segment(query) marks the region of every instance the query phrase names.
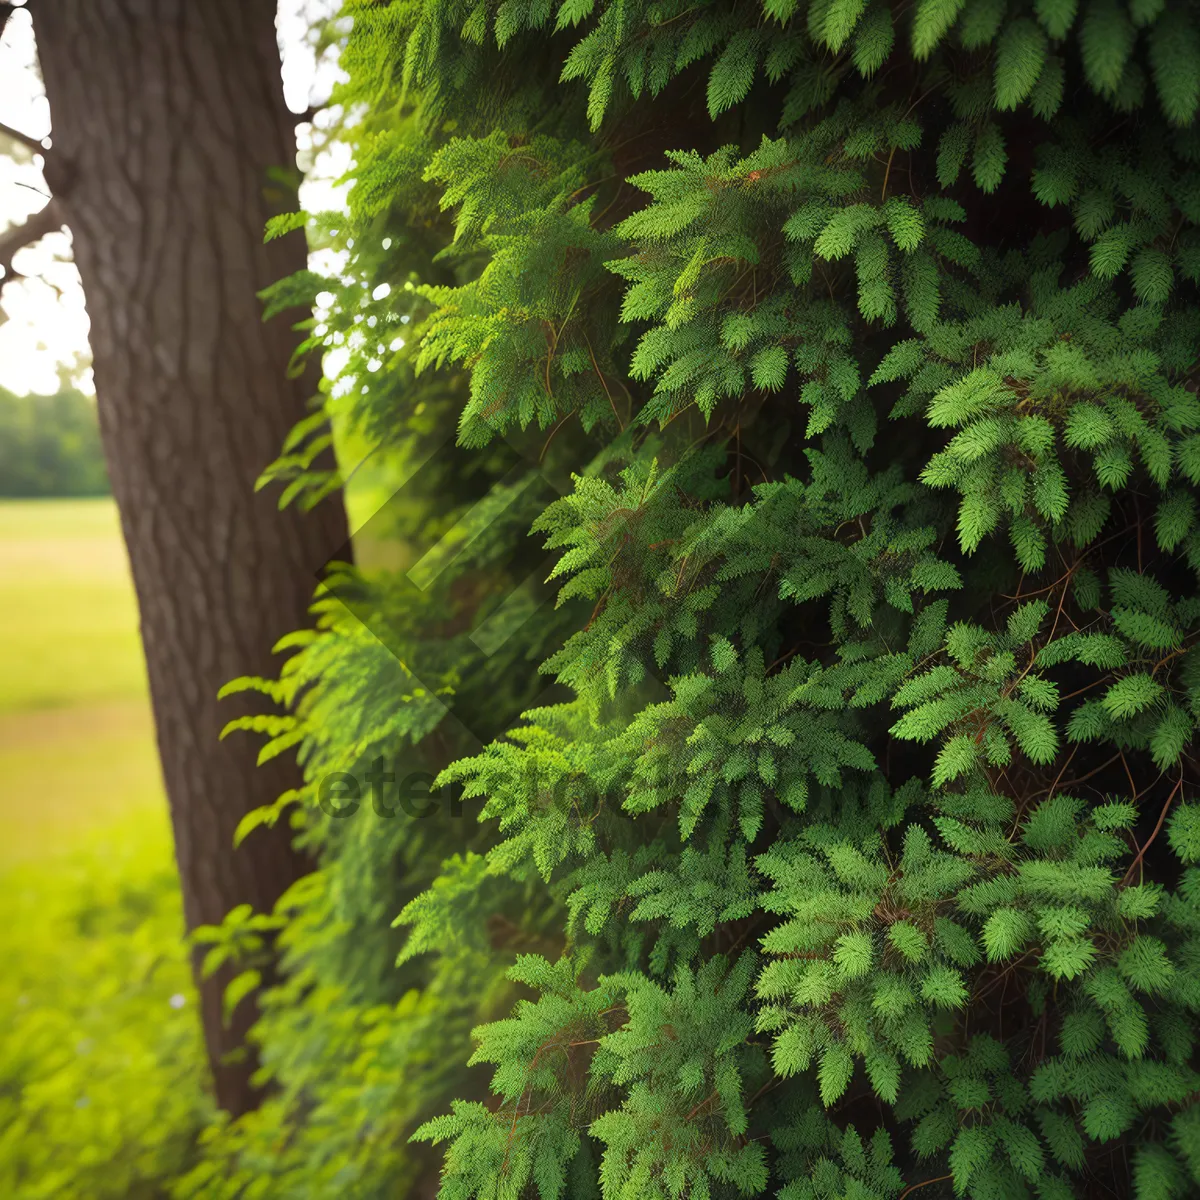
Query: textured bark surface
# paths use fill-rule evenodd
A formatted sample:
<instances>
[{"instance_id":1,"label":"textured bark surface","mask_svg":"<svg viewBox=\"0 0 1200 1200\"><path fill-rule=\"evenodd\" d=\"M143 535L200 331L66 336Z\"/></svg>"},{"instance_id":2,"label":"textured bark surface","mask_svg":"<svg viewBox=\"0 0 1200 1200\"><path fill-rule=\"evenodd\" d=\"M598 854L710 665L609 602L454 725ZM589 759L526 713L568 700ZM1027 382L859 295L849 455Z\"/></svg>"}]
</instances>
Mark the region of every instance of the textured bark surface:
<instances>
[{"instance_id":1,"label":"textured bark surface","mask_svg":"<svg viewBox=\"0 0 1200 1200\"><path fill-rule=\"evenodd\" d=\"M261 234L268 215L267 171L294 163L293 122L282 97L273 0L34 0L30 9L54 125L46 178L64 207L87 300L103 442L133 571L164 779L169 800L188 927L215 922L243 901L265 911L306 868L282 828L257 830L234 852L231 839L241 816L298 782L290 760L256 769L257 739L239 734L219 743L222 724L247 708L215 697L222 684L241 673L275 674L270 648L278 636L309 623L306 610L321 566L343 548L348 534L339 500L308 514L277 512L273 496L252 493L256 475L275 455L315 388L315 379L287 380L286 369L295 338L285 319L263 324L257 290L305 265L304 237L296 233L264 247ZM200 984L204 1028L220 1105L236 1113L254 1106L248 1055L236 1062L254 1007L244 1001L227 1029L220 1018L224 974Z\"/></svg>"}]
</instances>

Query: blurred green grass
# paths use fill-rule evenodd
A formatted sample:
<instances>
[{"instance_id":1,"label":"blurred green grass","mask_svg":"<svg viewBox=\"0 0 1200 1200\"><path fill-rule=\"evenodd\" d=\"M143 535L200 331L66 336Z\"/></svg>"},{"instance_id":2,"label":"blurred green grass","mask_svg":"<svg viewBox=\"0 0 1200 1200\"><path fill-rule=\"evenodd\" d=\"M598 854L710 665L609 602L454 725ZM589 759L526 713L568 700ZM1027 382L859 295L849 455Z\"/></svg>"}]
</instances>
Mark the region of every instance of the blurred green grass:
<instances>
[{"instance_id":1,"label":"blurred green grass","mask_svg":"<svg viewBox=\"0 0 1200 1200\"><path fill-rule=\"evenodd\" d=\"M146 697L147 685L139 639L135 599L114 503L108 498L81 500L0 501L0 603L5 613L17 656L0 675L0 714L86 703Z\"/></svg>"},{"instance_id":2,"label":"blurred green grass","mask_svg":"<svg viewBox=\"0 0 1200 1200\"><path fill-rule=\"evenodd\" d=\"M165 813L156 811L154 820L137 811L109 817L103 827L55 844L55 857L10 866L0 874L0 941L6 968L0 980L0 1195L13 1200L56 1200L72 1196L92 1200L149 1200L165 1196L165 1183L192 1163L197 1135L213 1116L205 1082L204 1054L182 925L181 901Z\"/></svg>"},{"instance_id":3,"label":"blurred green grass","mask_svg":"<svg viewBox=\"0 0 1200 1200\"><path fill-rule=\"evenodd\" d=\"M86 842L88 835L115 818L138 812L165 830L167 820L156 755L134 594L112 499L0 501L0 606L12 631L7 669L0 674L0 817L0 868L50 857Z\"/></svg>"},{"instance_id":4,"label":"blurred green grass","mask_svg":"<svg viewBox=\"0 0 1200 1200\"><path fill-rule=\"evenodd\" d=\"M0 817L5 835L0 840L0 874L8 867L51 859L84 844L111 821L132 815L167 832L168 819L153 739L152 722L146 701L78 704L50 710L0 714Z\"/></svg>"},{"instance_id":5,"label":"blurred green grass","mask_svg":"<svg viewBox=\"0 0 1200 1200\"><path fill-rule=\"evenodd\" d=\"M0 676L0 951L6 967L0 982L0 1196L23 1200L76 1196L103 1200L164 1195L164 1183L191 1162L195 1141L210 1112L166 803L161 786L132 582L112 500L0 501L0 605L11 631L6 669Z\"/></svg>"}]
</instances>

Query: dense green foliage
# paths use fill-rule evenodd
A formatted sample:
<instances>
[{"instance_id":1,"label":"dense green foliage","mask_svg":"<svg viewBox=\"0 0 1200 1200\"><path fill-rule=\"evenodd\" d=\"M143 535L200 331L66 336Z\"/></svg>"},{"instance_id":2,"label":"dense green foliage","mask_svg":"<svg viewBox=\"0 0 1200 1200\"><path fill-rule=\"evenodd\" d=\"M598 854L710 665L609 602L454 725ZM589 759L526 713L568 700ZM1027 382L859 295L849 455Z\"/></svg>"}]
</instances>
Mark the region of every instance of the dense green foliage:
<instances>
[{"instance_id":1,"label":"dense green foliage","mask_svg":"<svg viewBox=\"0 0 1200 1200\"><path fill-rule=\"evenodd\" d=\"M30 395L18 396L0 388L0 497L87 496L107 494L109 488L100 441L94 400L74 390L65 390L51 396Z\"/></svg>"},{"instance_id":2,"label":"dense green foliage","mask_svg":"<svg viewBox=\"0 0 1200 1200\"><path fill-rule=\"evenodd\" d=\"M258 681L290 714L258 725L274 752L299 752L309 784L263 817L292 819L323 865L280 906L286 981L267 995L258 1034L275 1094L261 1112L214 1132L181 1196L423 1195L440 1169L442 1200L763 1196L1007 1200L1115 1195L1168 1200L1200 1189L1200 865L1193 737L1200 711L1197 347L1200 343L1200 9L1156 0L811 0L349 1L342 95L355 157L350 218L321 218L315 232L350 253L343 278L298 277L276 290L278 305L324 295L308 344L351 351L344 375L268 475L302 501L339 482L310 468L334 418L375 440L403 486L376 526L400 568L337 572L277 682ZM374 760L441 774L442 806L431 818L330 817L317 801L330 771L365 774ZM559 598L532 618L504 603L541 563ZM473 637L490 618L512 628L490 656Z\"/></svg>"}]
</instances>

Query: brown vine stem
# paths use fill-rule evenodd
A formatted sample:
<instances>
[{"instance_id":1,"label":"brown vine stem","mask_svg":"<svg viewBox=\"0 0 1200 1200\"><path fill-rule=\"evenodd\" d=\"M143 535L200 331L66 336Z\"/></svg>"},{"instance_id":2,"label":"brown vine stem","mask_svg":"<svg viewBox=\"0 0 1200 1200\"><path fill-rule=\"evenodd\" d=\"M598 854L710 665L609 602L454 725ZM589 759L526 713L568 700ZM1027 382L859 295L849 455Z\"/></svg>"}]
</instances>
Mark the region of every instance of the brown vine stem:
<instances>
[{"instance_id":1,"label":"brown vine stem","mask_svg":"<svg viewBox=\"0 0 1200 1200\"><path fill-rule=\"evenodd\" d=\"M1136 803L1141 794L1137 787L1127 760L1122 750L1118 750L1118 756L1124 769L1130 788L1130 797L1132 803Z\"/></svg>"},{"instance_id":2,"label":"brown vine stem","mask_svg":"<svg viewBox=\"0 0 1200 1200\"><path fill-rule=\"evenodd\" d=\"M1001 971L999 975L980 991L976 992L971 998L971 1005L977 1004L1001 986L1006 984L1008 977L1035 951L1027 950Z\"/></svg>"},{"instance_id":3,"label":"brown vine stem","mask_svg":"<svg viewBox=\"0 0 1200 1200\"><path fill-rule=\"evenodd\" d=\"M1181 789L1183 782L1182 771L1180 777L1172 789L1162 809L1155 827L1151 834L1134 859L1122 880L1120 886L1125 887L1141 863L1147 850L1157 837L1163 826L1171 804L1177 792Z\"/></svg>"},{"instance_id":4,"label":"brown vine stem","mask_svg":"<svg viewBox=\"0 0 1200 1200\"><path fill-rule=\"evenodd\" d=\"M1048 798L1053 796L1065 773L1073 760L1078 749L1078 744L1071 751L1051 786L1048 793Z\"/></svg>"},{"instance_id":5,"label":"brown vine stem","mask_svg":"<svg viewBox=\"0 0 1200 1200\"><path fill-rule=\"evenodd\" d=\"M770 1079L759 1088L746 1104L746 1110L752 1107L757 1100L769 1090L775 1087L782 1081L778 1079Z\"/></svg>"},{"instance_id":6,"label":"brown vine stem","mask_svg":"<svg viewBox=\"0 0 1200 1200\"><path fill-rule=\"evenodd\" d=\"M572 410L565 415L553 428L545 443L539 456L539 464L543 461L549 446L553 439L559 431L575 414L576 410Z\"/></svg>"},{"instance_id":7,"label":"brown vine stem","mask_svg":"<svg viewBox=\"0 0 1200 1200\"><path fill-rule=\"evenodd\" d=\"M1073 567L1050 584L1029 593L1021 593L1018 588L1018 593L1014 595L999 593L1001 598L1016 602L1029 599L1035 596L1049 592L1062 585L1070 582Z\"/></svg>"},{"instance_id":8,"label":"brown vine stem","mask_svg":"<svg viewBox=\"0 0 1200 1200\"><path fill-rule=\"evenodd\" d=\"M718 1094L716 1089L692 1108L685 1118L685 1123L690 1122L700 1110L713 1100L717 1098Z\"/></svg>"},{"instance_id":9,"label":"brown vine stem","mask_svg":"<svg viewBox=\"0 0 1200 1200\"><path fill-rule=\"evenodd\" d=\"M887 191L891 168L895 153L896 147L893 146L888 158L881 190L881 204L886 200Z\"/></svg>"},{"instance_id":10,"label":"brown vine stem","mask_svg":"<svg viewBox=\"0 0 1200 1200\"><path fill-rule=\"evenodd\" d=\"M1059 697L1060 702L1073 698L1077 696L1109 682L1111 676L1105 676L1072 692Z\"/></svg>"},{"instance_id":11,"label":"brown vine stem","mask_svg":"<svg viewBox=\"0 0 1200 1200\"><path fill-rule=\"evenodd\" d=\"M953 1175L944 1175L944 1176L933 1178L911 1185L900 1194L898 1200L903 1200L912 1193L919 1189L938 1182L948 1181L952 1179Z\"/></svg>"},{"instance_id":12,"label":"brown vine stem","mask_svg":"<svg viewBox=\"0 0 1200 1200\"><path fill-rule=\"evenodd\" d=\"M1175 658L1188 652L1190 648L1186 646L1168 655L1155 664L1151 672L1152 677L1156 674L1159 669Z\"/></svg>"},{"instance_id":13,"label":"brown vine stem","mask_svg":"<svg viewBox=\"0 0 1200 1200\"><path fill-rule=\"evenodd\" d=\"M597 362L590 340L584 332L584 339L588 349L594 371L600 380L604 391L618 425L620 432L624 431L624 424L621 420L609 389L607 381Z\"/></svg>"},{"instance_id":14,"label":"brown vine stem","mask_svg":"<svg viewBox=\"0 0 1200 1200\"><path fill-rule=\"evenodd\" d=\"M1120 754L1118 753L1102 764L1081 776L1066 782L1063 786L1068 789L1078 786L1118 761Z\"/></svg>"}]
</instances>

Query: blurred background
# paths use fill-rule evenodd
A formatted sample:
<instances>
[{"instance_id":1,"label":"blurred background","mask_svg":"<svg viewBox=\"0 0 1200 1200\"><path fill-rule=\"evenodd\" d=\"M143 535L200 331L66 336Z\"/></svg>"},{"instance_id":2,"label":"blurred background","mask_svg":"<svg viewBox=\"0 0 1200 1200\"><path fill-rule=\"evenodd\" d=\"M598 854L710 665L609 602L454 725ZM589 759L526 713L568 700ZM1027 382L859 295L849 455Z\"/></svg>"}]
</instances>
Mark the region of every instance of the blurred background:
<instances>
[{"instance_id":1,"label":"blurred background","mask_svg":"<svg viewBox=\"0 0 1200 1200\"><path fill-rule=\"evenodd\" d=\"M0 684L0 945L7 968L0 979L0 1193L6 1197L133 1196L138 1179L170 1176L208 1117L201 1039L182 932L180 897L157 758L132 583L99 442L87 342L88 318L65 230L19 251L0 301L0 603L9 637ZM0 39L0 123L50 145L52 131L27 12L18 0ZM278 23L287 104L298 114L320 104L339 75L335 57L315 48L308 31L333 8L329 0L281 0ZM48 201L40 155L0 129L0 231L20 224ZM348 165L326 150L314 161L312 124L297 125L298 163L309 174L300 199L311 210L339 209L343 202L333 182Z\"/></svg>"}]
</instances>

